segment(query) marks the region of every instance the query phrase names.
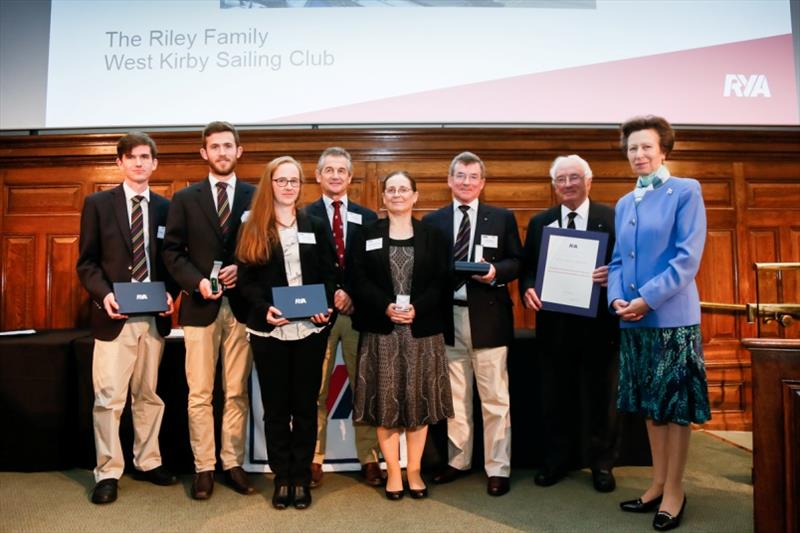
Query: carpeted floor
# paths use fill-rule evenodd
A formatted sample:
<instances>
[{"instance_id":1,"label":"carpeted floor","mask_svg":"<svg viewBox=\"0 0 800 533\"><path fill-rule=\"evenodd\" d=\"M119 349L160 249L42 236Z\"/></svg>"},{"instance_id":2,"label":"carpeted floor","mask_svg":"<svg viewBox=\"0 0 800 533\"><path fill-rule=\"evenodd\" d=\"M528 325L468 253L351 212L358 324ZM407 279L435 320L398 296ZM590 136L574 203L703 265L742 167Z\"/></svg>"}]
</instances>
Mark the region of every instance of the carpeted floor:
<instances>
[{"instance_id":1,"label":"carpeted floor","mask_svg":"<svg viewBox=\"0 0 800 533\"><path fill-rule=\"evenodd\" d=\"M351 533L366 531L465 531L495 532L516 531L651 531L652 515L631 515L618 510L618 501L637 497L648 484L650 468L626 467L615 469L618 487L612 494L598 494L592 489L589 471L572 472L568 478L549 489L534 486L532 470L513 471L511 493L497 499L486 495L484 474L478 472L446 486L431 486L431 497L426 500L387 501L380 490L362 485L355 474L326 474L323 486L313 492L314 504L307 510L274 511L269 504L272 486L270 477L252 475L260 492L252 496L240 496L219 482L210 501L198 502L189 498L190 477L184 476L178 486L160 487L122 477L118 502L101 507L89 503L89 493L94 483L90 470L34 473L0 472L0 532L51 532L182 531L344 531ZM686 478L688 503L681 530L689 532L753 531L751 453L698 431L693 436Z\"/></svg>"}]
</instances>

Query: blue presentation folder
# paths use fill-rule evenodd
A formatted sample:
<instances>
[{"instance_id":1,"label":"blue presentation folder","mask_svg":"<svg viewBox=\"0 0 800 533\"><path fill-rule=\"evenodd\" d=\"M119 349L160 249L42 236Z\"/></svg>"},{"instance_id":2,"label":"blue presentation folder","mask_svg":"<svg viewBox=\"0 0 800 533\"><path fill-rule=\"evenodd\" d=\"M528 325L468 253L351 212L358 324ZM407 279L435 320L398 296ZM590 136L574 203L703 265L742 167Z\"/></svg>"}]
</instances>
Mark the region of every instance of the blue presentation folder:
<instances>
[{"instance_id":1,"label":"blue presentation folder","mask_svg":"<svg viewBox=\"0 0 800 533\"><path fill-rule=\"evenodd\" d=\"M165 284L159 280L155 282L141 282L113 283L113 288L116 300L119 306L119 314L131 315L152 314L164 312L168 310Z\"/></svg>"},{"instance_id":2,"label":"blue presentation folder","mask_svg":"<svg viewBox=\"0 0 800 533\"><path fill-rule=\"evenodd\" d=\"M328 307L324 284L311 284L306 285L279 287L272 287L273 303L274 307L280 310L283 318L290 320L306 319L319 313L327 313Z\"/></svg>"}]
</instances>

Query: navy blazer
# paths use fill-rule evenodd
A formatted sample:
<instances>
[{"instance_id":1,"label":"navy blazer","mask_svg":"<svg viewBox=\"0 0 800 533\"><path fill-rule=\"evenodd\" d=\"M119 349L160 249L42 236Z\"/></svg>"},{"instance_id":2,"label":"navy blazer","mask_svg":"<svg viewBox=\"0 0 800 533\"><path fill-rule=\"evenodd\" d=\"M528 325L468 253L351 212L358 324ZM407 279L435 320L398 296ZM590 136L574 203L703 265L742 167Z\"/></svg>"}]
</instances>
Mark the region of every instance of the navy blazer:
<instances>
[{"instance_id":1,"label":"navy blazer","mask_svg":"<svg viewBox=\"0 0 800 533\"><path fill-rule=\"evenodd\" d=\"M497 235L497 248L484 247L483 254L485 260L493 264L496 270L496 278L494 284L487 284L475 281L468 277L466 286L473 348L487 348L510 345L514 337L513 304L505 285L518 277L521 265L522 247L516 220L512 212L507 209L491 206L479 201L475 237L475 243L480 244L481 235ZM448 244L448 264L453 265L454 215L455 205L452 203L424 217L423 221L436 227L442 232ZM454 331L452 311L445 326L445 340L448 345L454 345ZM458 280L454 278L455 282L450 288L450 300L452 303L452 292Z\"/></svg>"},{"instance_id":2,"label":"navy blazer","mask_svg":"<svg viewBox=\"0 0 800 533\"><path fill-rule=\"evenodd\" d=\"M247 327L255 331L270 332L275 328L266 321L267 310L273 305L272 287L288 287L282 245L278 243L273 249L269 260L263 264L239 263L238 276L238 285L249 309L246 321ZM298 232L314 233L316 244L299 243L301 270L304 285L324 284L329 308L333 308L333 297L336 281L336 259L334 245L326 230L327 222L298 210L296 221ZM328 323L329 327L335 320L335 311Z\"/></svg>"},{"instance_id":3,"label":"navy blazer","mask_svg":"<svg viewBox=\"0 0 800 533\"><path fill-rule=\"evenodd\" d=\"M388 305L396 301L391 272L389 252L389 218L379 220L356 234L351 245L351 273L354 281L351 296L355 303L354 328L360 331L387 334L394 330L394 324L385 313ZM414 256L410 296L410 302L415 308L415 318L411 325L412 336L419 338L443 333L445 326L445 316L449 314L452 323L450 280L446 242L438 231L412 218L414 237ZM382 238L381 247L367 252L366 246L367 240Z\"/></svg>"},{"instance_id":4,"label":"navy blazer","mask_svg":"<svg viewBox=\"0 0 800 533\"><path fill-rule=\"evenodd\" d=\"M93 337L99 340L110 341L116 339L126 321L110 319L103 306L103 300L108 293L113 291L113 282L131 282L133 258L130 225L123 186L119 185L112 189L95 193L85 198L81 217L79 253L77 271L80 281L91 296L90 325ZM162 260L162 248L163 238L158 238L158 228L166 225L169 200L151 191L148 205L149 235L149 273L151 281L164 281L173 297L177 296L177 288L167 272ZM155 317L158 330L162 336L168 335L171 328L171 317Z\"/></svg>"},{"instance_id":5,"label":"navy blazer","mask_svg":"<svg viewBox=\"0 0 800 533\"><path fill-rule=\"evenodd\" d=\"M233 263L237 237L243 213L249 209L255 187L237 177L233 204L229 220L230 230L224 239L222 233L209 179L204 179L175 193L170 206L164 243L164 263L184 292L179 313L179 322L183 325L202 327L209 325L216 319L222 299L205 300L197 289L199 282L210 275L215 260L220 260L226 266ZM245 322L247 317L247 307L239 292L238 286L224 291L234 315L239 322Z\"/></svg>"},{"instance_id":6,"label":"navy blazer","mask_svg":"<svg viewBox=\"0 0 800 533\"><path fill-rule=\"evenodd\" d=\"M375 212L354 202L348 198L347 207L347 212L352 212L361 215L363 221L360 225L356 223L348 221L346 225L345 252L345 271L350 261L349 257L352 243L355 234L357 233L365 226L376 221L378 218ZM331 241L334 242L332 229L324 202L323 197L305 207L304 211L308 214L321 219L326 222ZM344 288L349 293L346 284L347 280L346 273L339 268L337 262L337 288ZM346 217L346 212L341 215Z\"/></svg>"},{"instance_id":7,"label":"navy blazer","mask_svg":"<svg viewBox=\"0 0 800 533\"><path fill-rule=\"evenodd\" d=\"M608 343L616 343L618 336L617 318L609 313L605 305L606 299L606 288L601 288L597 313L594 318L549 311L538 311L536 317L537 338L553 349L558 349L558 343L571 339L575 342L585 341L599 344L603 339ZM520 277L519 290L522 296L528 288L535 288L543 229L561 218L561 205L559 204L531 218L528 226L524 248L523 267ZM610 263L615 242L614 221L614 210L610 206L590 201L587 224L587 231L607 233L609 237L604 264Z\"/></svg>"}]
</instances>

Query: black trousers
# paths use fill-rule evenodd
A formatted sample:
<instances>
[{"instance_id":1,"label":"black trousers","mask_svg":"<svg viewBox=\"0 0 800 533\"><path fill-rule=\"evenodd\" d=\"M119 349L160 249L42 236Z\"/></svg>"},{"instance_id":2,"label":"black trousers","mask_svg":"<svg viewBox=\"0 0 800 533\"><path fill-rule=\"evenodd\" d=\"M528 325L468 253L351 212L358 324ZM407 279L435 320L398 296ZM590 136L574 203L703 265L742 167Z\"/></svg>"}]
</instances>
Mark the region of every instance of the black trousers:
<instances>
[{"instance_id":1,"label":"black trousers","mask_svg":"<svg viewBox=\"0 0 800 533\"><path fill-rule=\"evenodd\" d=\"M619 456L620 440L620 421L615 406L617 382L618 352L616 337L603 330L602 325L578 318L574 320L565 319L565 323L574 323L575 327L563 328L559 337L543 331L538 347L539 370L541 379L542 433L544 448L544 465L556 469L573 469L589 467L595 469L611 469Z\"/></svg>"},{"instance_id":2,"label":"black trousers","mask_svg":"<svg viewBox=\"0 0 800 533\"><path fill-rule=\"evenodd\" d=\"M321 382L322 366L328 336L327 330L296 341L283 341L268 337L250 336L254 360L257 371L265 415L264 419L269 466L275 475L275 484L309 485L310 481L310 468L315 449L317 426L317 399Z\"/></svg>"}]
</instances>

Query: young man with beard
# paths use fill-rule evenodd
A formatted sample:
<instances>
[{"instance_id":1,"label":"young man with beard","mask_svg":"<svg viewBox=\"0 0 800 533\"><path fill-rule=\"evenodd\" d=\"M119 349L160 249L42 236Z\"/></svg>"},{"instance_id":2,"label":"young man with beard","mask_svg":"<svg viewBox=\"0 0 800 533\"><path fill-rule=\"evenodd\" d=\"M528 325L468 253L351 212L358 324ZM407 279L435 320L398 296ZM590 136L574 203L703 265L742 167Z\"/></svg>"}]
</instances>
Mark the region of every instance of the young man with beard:
<instances>
[{"instance_id":1,"label":"young man with beard","mask_svg":"<svg viewBox=\"0 0 800 533\"><path fill-rule=\"evenodd\" d=\"M221 432L220 458L227 483L240 494L253 494L254 489L243 469L246 423L249 406L247 382L252 366L252 356L245 329L247 310L237 288L237 266L234 261L237 234L242 219L246 217L255 187L236 178L235 168L242 151L237 130L228 122L210 122L203 131L200 155L208 162L209 174L207 178L176 193L170 208L164 246L164 259L168 269L183 291L178 320L183 327L186 351L186 375L189 388L188 409L190 437L196 471L191 490L193 499L204 500L212 495L216 462L212 400L218 358L222 358L224 402ZM214 261L222 262L217 276L212 283Z\"/></svg>"}]
</instances>

